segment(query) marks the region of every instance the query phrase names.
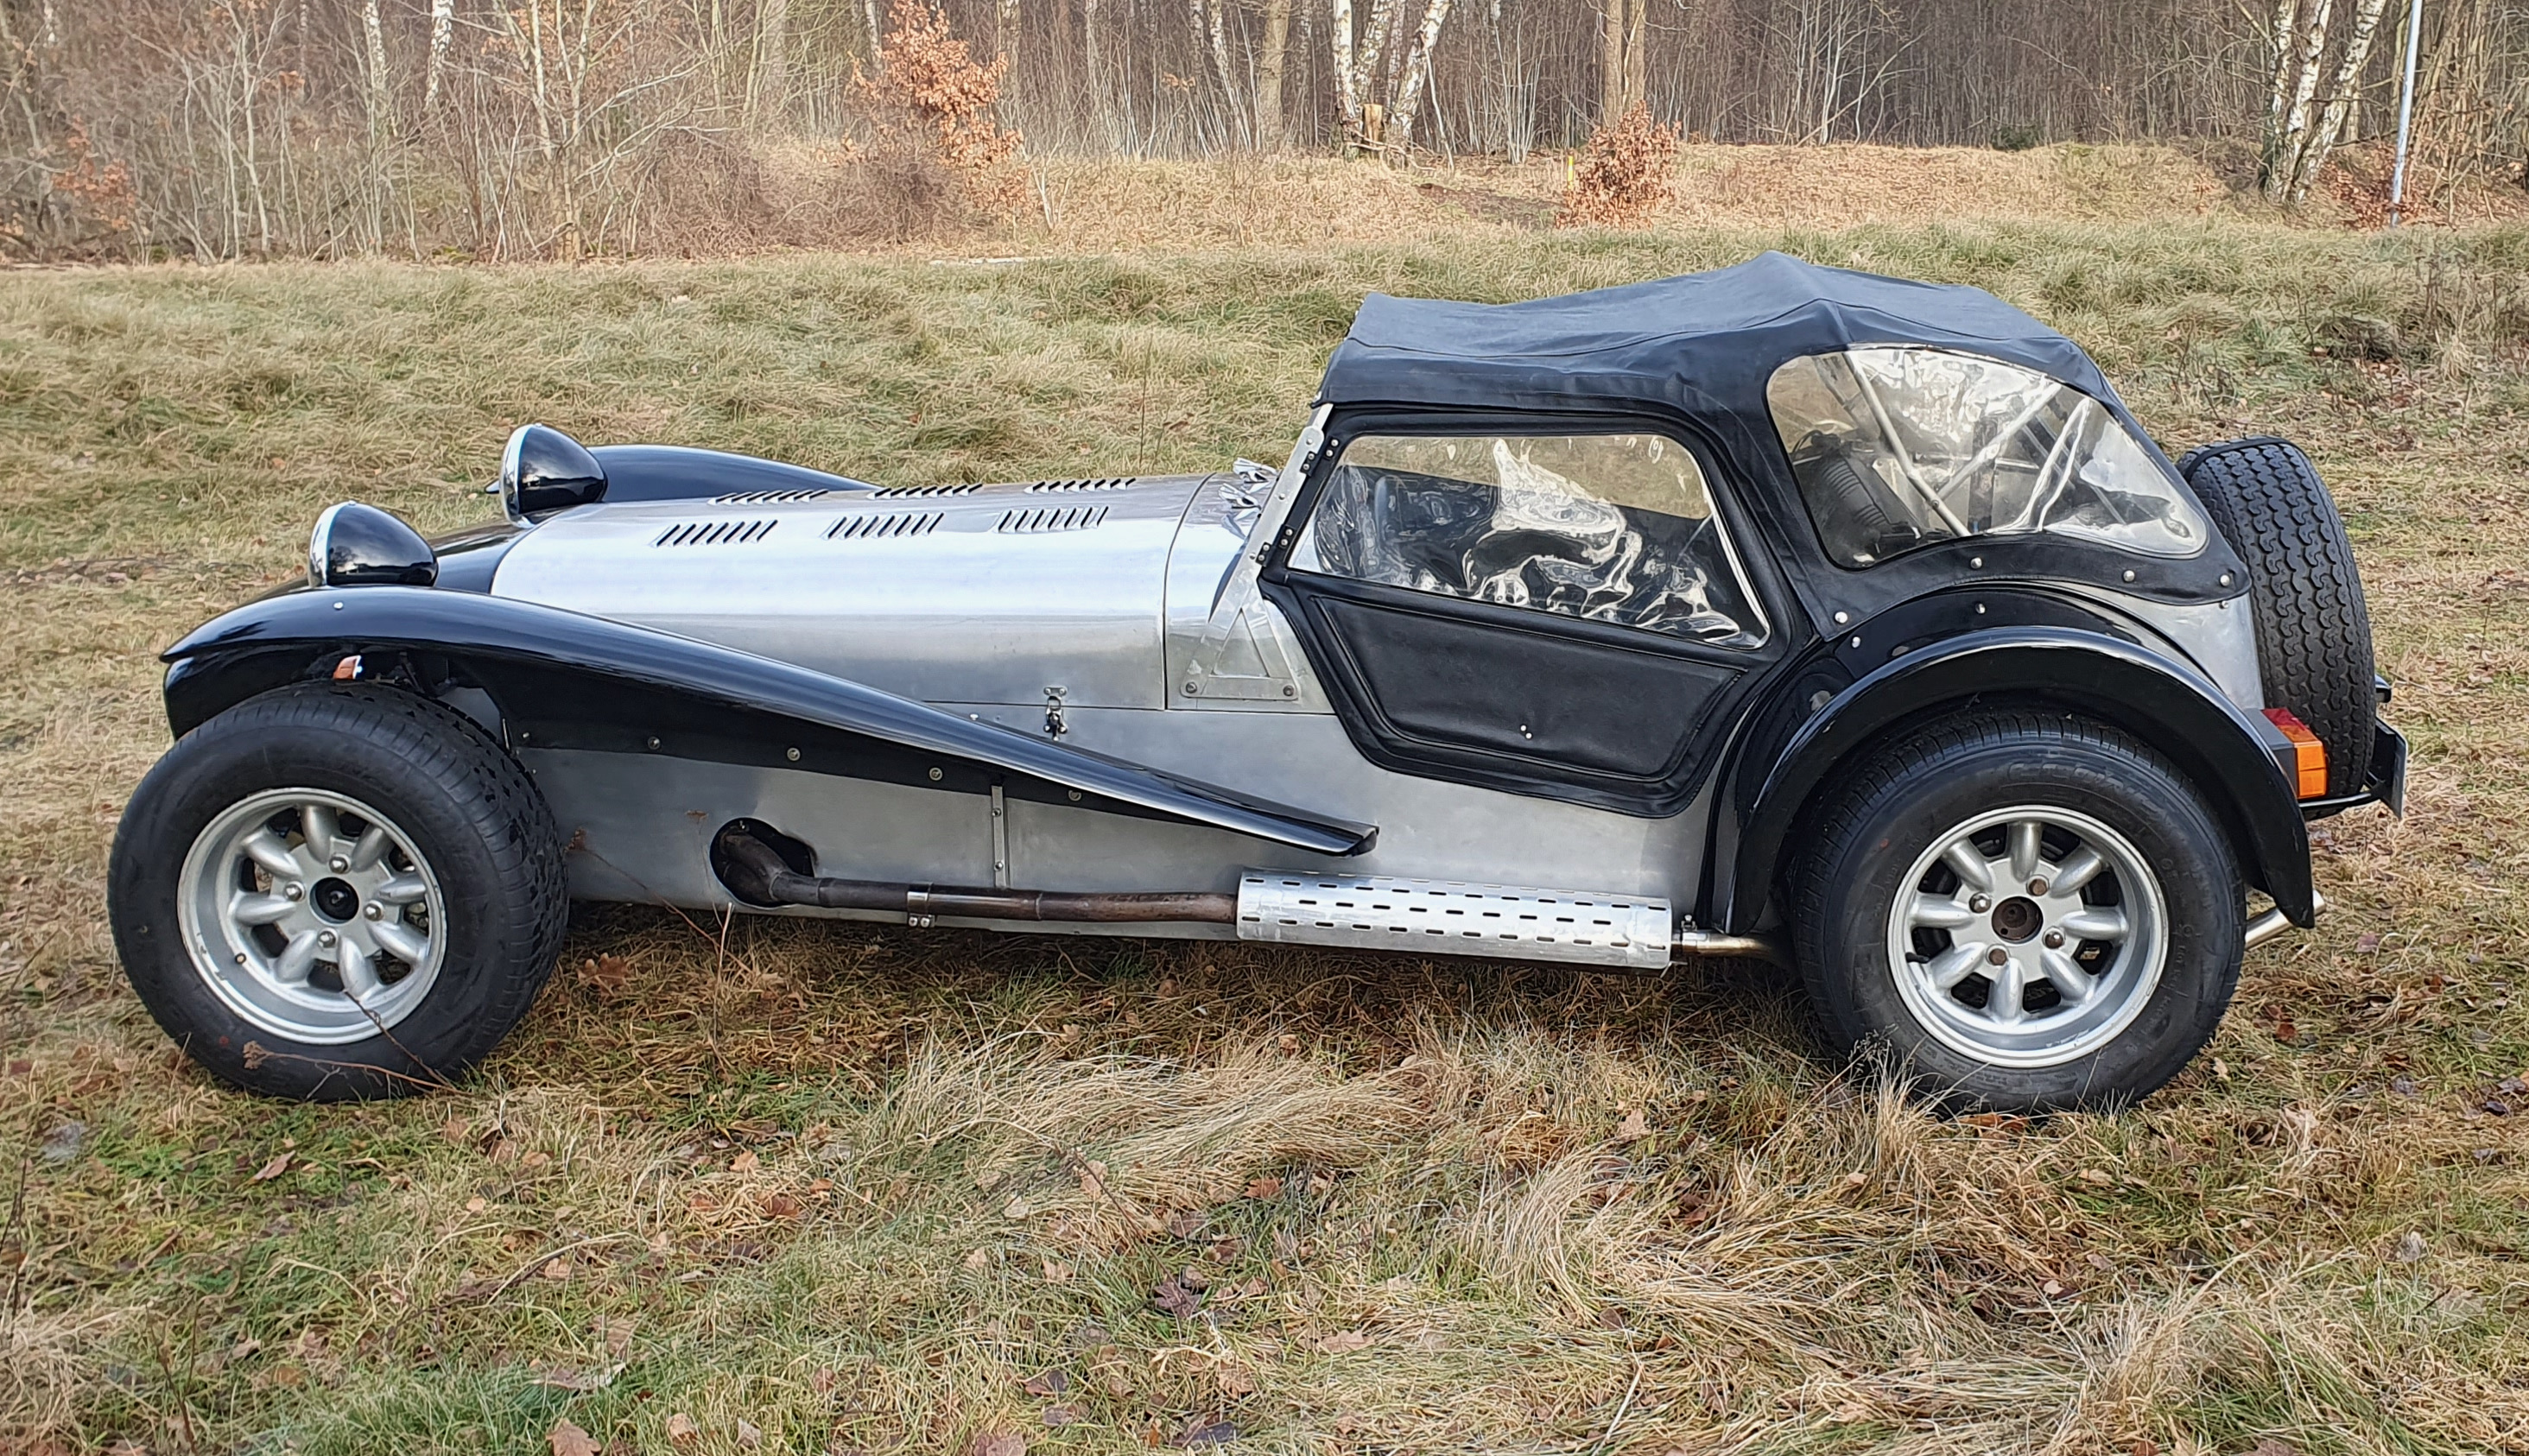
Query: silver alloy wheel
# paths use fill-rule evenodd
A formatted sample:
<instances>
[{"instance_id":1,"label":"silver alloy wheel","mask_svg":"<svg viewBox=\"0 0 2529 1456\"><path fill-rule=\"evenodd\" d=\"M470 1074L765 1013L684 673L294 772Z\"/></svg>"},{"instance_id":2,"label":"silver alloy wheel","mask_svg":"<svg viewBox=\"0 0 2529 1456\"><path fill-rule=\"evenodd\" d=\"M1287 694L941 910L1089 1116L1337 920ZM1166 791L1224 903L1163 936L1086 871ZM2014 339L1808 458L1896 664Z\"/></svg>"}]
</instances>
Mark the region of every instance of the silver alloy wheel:
<instances>
[{"instance_id":1,"label":"silver alloy wheel","mask_svg":"<svg viewBox=\"0 0 2529 1456\"><path fill-rule=\"evenodd\" d=\"M1898 990L1916 1022L1942 1045L1979 1061L2017 1069L2055 1066L2093 1052L2123 1033L2149 1002L2168 957L2168 920L2158 880L2131 841L2089 815L2052 806L2024 805L1984 813L1935 837L1902 880L1888 919L1887 951Z\"/></svg>"},{"instance_id":2,"label":"silver alloy wheel","mask_svg":"<svg viewBox=\"0 0 2529 1456\"><path fill-rule=\"evenodd\" d=\"M404 832L372 807L345 795L311 788L280 788L252 795L219 815L194 838L177 881L180 925L194 967L211 990L236 1013L258 1028L300 1043L331 1045L361 1041L399 1023L424 999L444 963L446 911L439 882Z\"/></svg>"}]
</instances>

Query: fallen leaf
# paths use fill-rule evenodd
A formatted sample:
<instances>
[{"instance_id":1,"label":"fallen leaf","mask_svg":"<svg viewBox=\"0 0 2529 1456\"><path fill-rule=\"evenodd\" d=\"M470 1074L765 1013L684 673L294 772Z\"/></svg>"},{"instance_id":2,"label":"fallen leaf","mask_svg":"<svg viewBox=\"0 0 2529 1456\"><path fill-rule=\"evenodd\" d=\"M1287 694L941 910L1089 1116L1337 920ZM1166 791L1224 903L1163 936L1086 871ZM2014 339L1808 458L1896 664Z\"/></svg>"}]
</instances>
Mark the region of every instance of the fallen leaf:
<instances>
[{"instance_id":1,"label":"fallen leaf","mask_svg":"<svg viewBox=\"0 0 2529 1456\"><path fill-rule=\"evenodd\" d=\"M699 1426L688 1414L677 1412L670 1415L665 1426L666 1432L672 1442L681 1447L691 1445L699 1440L701 1433Z\"/></svg>"},{"instance_id":2,"label":"fallen leaf","mask_svg":"<svg viewBox=\"0 0 2529 1456\"><path fill-rule=\"evenodd\" d=\"M1279 1197L1283 1188L1283 1181L1277 1176L1264 1176L1250 1181L1245 1189L1248 1198L1263 1201Z\"/></svg>"},{"instance_id":3,"label":"fallen leaf","mask_svg":"<svg viewBox=\"0 0 2529 1456\"><path fill-rule=\"evenodd\" d=\"M1043 1261L1043 1276L1049 1282L1058 1284L1070 1282L1076 1271L1075 1267L1067 1263L1051 1259L1047 1259Z\"/></svg>"},{"instance_id":4,"label":"fallen leaf","mask_svg":"<svg viewBox=\"0 0 2529 1456\"><path fill-rule=\"evenodd\" d=\"M2096 1187L2112 1187L2115 1181L2112 1175L2103 1170L2095 1168L2084 1168L2078 1175L2081 1182Z\"/></svg>"},{"instance_id":5,"label":"fallen leaf","mask_svg":"<svg viewBox=\"0 0 2529 1456\"><path fill-rule=\"evenodd\" d=\"M743 1150L734 1157L728 1165L729 1171L741 1173L756 1170L760 1165L760 1159L753 1150Z\"/></svg>"},{"instance_id":6,"label":"fallen leaf","mask_svg":"<svg viewBox=\"0 0 2529 1456\"><path fill-rule=\"evenodd\" d=\"M2418 1231L2409 1230L2401 1236L2396 1247L2394 1257L2399 1264L2415 1264L2423 1260L2427 1251L2426 1241Z\"/></svg>"},{"instance_id":7,"label":"fallen leaf","mask_svg":"<svg viewBox=\"0 0 2529 1456\"><path fill-rule=\"evenodd\" d=\"M2226 1083L2231 1080L2231 1070L2222 1058L2217 1057L2212 1060L2212 1068L2217 1078Z\"/></svg>"},{"instance_id":8,"label":"fallen leaf","mask_svg":"<svg viewBox=\"0 0 2529 1456\"><path fill-rule=\"evenodd\" d=\"M620 1360L628 1353L638 1321L631 1316L600 1316L594 1322L593 1331L611 1356Z\"/></svg>"},{"instance_id":9,"label":"fallen leaf","mask_svg":"<svg viewBox=\"0 0 2529 1456\"><path fill-rule=\"evenodd\" d=\"M531 1169L543 1167L551 1163L552 1159L550 1155L540 1151L526 1153L520 1160L521 1169Z\"/></svg>"},{"instance_id":10,"label":"fallen leaf","mask_svg":"<svg viewBox=\"0 0 2529 1456\"><path fill-rule=\"evenodd\" d=\"M622 992L628 979L629 963L624 956L606 954L584 963L581 972L582 982L605 995L614 995Z\"/></svg>"},{"instance_id":11,"label":"fallen leaf","mask_svg":"<svg viewBox=\"0 0 2529 1456\"><path fill-rule=\"evenodd\" d=\"M1203 1303L1202 1286L1200 1281L1191 1286L1186 1282L1184 1273L1171 1276L1155 1288L1153 1299L1156 1307L1181 1320L1191 1319Z\"/></svg>"},{"instance_id":12,"label":"fallen leaf","mask_svg":"<svg viewBox=\"0 0 2529 1456\"><path fill-rule=\"evenodd\" d=\"M760 1208L767 1216L783 1219L793 1219L801 1216L805 1209L798 1200L786 1194L777 1192L766 1195L760 1202Z\"/></svg>"},{"instance_id":13,"label":"fallen leaf","mask_svg":"<svg viewBox=\"0 0 2529 1456\"><path fill-rule=\"evenodd\" d=\"M1084 1418L1079 1412L1070 1408L1058 1405L1049 1407L1041 1412L1041 1420L1049 1429L1057 1429L1080 1421Z\"/></svg>"},{"instance_id":14,"label":"fallen leaf","mask_svg":"<svg viewBox=\"0 0 2529 1456\"><path fill-rule=\"evenodd\" d=\"M1223 1395L1234 1398L1254 1393L1259 1386L1254 1374L1242 1366L1223 1364L1214 1370L1215 1384Z\"/></svg>"},{"instance_id":15,"label":"fallen leaf","mask_svg":"<svg viewBox=\"0 0 2529 1456\"><path fill-rule=\"evenodd\" d=\"M2359 936L2355 944L2355 950L2359 953L2369 954L2377 951L2382 942L2382 936L2375 932L2366 932Z\"/></svg>"},{"instance_id":16,"label":"fallen leaf","mask_svg":"<svg viewBox=\"0 0 2529 1456\"><path fill-rule=\"evenodd\" d=\"M1014 1221L1023 1220L1030 1216L1033 1211L1026 1199L1022 1196L1013 1195L1004 1205L1001 1213L1002 1218Z\"/></svg>"},{"instance_id":17,"label":"fallen leaf","mask_svg":"<svg viewBox=\"0 0 2529 1456\"><path fill-rule=\"evenodd\" d=\"M1616 1136L1619 1142L1637 1141L1647 1136L1649 1132L1646 1115L1643 1109L1637 1107L1627 1112L1619 1125Z\"/></svg>"},{"instance_id":18,"label":"fallen leaf","mask_svg":"<svg viewBox=\"0 0 2529 1456\"><path fill-rule=\"evenodd\" d=\"M1183 1210L1171 1213L1165 1222L1166 1231L1177 1238L1191 1239L1200 1234L1208 1221L1206 1213L1198 1210Z\"/></svg>"},{"instance_id":19,"label":"fallen leaf","mask_svg":"<svg viewBox=\"0 0 2529 1456\"><path fill-rule=\"evenodd\" d=\"M1016 1432L1004 1431L987 1431L976 1434L968 1449L968 1456L1025 1456L1027 1446L1024 1437Z\"/></svg>"},{"instance_id":20,"label":"fallen leaf","mask_svg":"<svg viewBox=\"0 0 2529 1456\"><path fill-rule=\"evenodd\" d=\"M249 1181L255 1183L269 1181L280 1176L289 1169L294 1158L292 1153L285 1151L264 1163L251 1176Z\"/></svg>"},{"instance_id":21,"label":"fallen leaf","mask_svg":"<svg viewBox=\"0 0 2529 1456\"><path fill-rule=\"evenodd\" d=\"M989 1249L979 1247L970 1251L964 1258L964 1267L970 1270L979 1270L987 1267L992 1257Z\"/></svg>"},{"instance_id":22,"label":"fallen leaf","mask_svg":"<svg viewBox=\"0 0 2529 1456\"><path fill-rule=\"evenodd\" d=\"M566 1418L558 1420L549 1432L548 1439L552 1456L599 1456L600 1446L585 1430Z\"/></svg>"},{"instance_id":23,"label":"fallen leaf","mask_svg":"<svg viewBox=\"0 0 2529 1456\"><path fill-rule=\"evenodd\" d=\"M2062 1297L2067 1291L2066 1287L2059 1282L2050 1278L2043 1283L2041 1290L2045 1297L2050 1299Z\"/></svg>"},{"instance_id":24,"label":"fallen leaf","mask_svg":"<svg viewBox=\"0 0 2529 1456\"><path fill-rule=\"evenodd\" d=\"M1025 1393L1041 1397L1058 1396L1066 1391L1068 1384L1068 1375L1064 1370L1058 1368L1048 1370L1023 1381L1022 1388Z\"/></svg>"},{"instance_id":25,"label":"fallen leaf","mask_svg":"<svg viewBox=\"0 0 2529 1456\"><path fill-rule=\"evenodd\" d=\"M763 1430L741 1417L734 1418L732 1424L736 1441L740 1446L750 1448L759 1446L763 1439Z\"/></svg>"},{"instance_id":26,"label":"fallen leaf","mask_svg":"<svg viewBox=\"0 0 2529 1456\"><path fill-rule=\"evenodd\" d=\"M1351 1353L1369 1348L1372 1343L1372 1337L1363 1331L1354 1330L1335 1333L1319 1340L1318 1345L1321 1353L1332 1355Z\"/></svg>"},{"instance_id":27,"label":"fallen leaf","mask_svg":"<svg viewBox=\"0 0 2529 1456\"><path fill-rule=\"evenodd\" d=\"M464 1211L469 1213L481 1213L487 1207L486 1200L480 1196L470 1197L464 1207Z\"/></svg>"},{"instance_id":28,"label":"fallen leaf","mask_svg":"<svg viewBox=\"0 0 2529 1456\"><path fill-rule=\"evenodd\" d=\"M2278 1041L2288 1044L2297 1041L2297 1029L2289 1014L2287 1012L2278 1014L2274 1034Z\"/></svg>"},{"instance_id":29,"label":"fallen leaf","mask_svg":"<svg viewBox=\"0 0 2529 1456\"><path fill-rule=\"evenodd\" d=\"M1206 1423L1199 1416L1178 1437L1174 1444L1182 1448L1228 1443L1238 1440L1240 1433L1234 1424L1224 1421Z\"/></svg>"},{"instance_id":30,"label":"fallen leaf","mask_svg":"<svg viewBox=\"0 0 2529 1456\"><path fill-rule=\"evenodd\" d=\"M545 1263L539 1272L540 1277L553 1281L566 1281L572 1274L572 1265L570 1259L558 1257Z\"/></svg>"},{"instance_id":31,"label":"fallen leaf","mask_svg":"<svg viewBox=\"0 0 2529 1456\"><path fill-rule=\"evenodd\" d=\"M449 1142L461 1145L468 1140L471 1130L470 1121L459 1115L451 1115L442 1125L441 1132L444 1139Z\"/></svg>"},{"instance_id":32,"label":"fallen leaf","mask_svg":"<svg viewBox=\"0 0 2529 1456\"><path fill-rule=\"evenodd\" d=\"M568 1367L537 1368L532 1383L542 1387L582 1392L594 1391L609 1386L623 1367L619 1365L601 1371L590 1372Z\"/></svg>"}]
</instances>

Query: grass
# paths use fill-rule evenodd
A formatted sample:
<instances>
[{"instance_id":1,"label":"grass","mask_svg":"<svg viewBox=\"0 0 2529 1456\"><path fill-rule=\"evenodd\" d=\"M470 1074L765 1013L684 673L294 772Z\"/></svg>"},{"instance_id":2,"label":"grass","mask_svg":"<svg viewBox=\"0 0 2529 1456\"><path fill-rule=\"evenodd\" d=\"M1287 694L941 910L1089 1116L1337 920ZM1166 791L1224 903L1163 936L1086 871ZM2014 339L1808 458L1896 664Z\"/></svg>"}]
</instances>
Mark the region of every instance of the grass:
<instances>
[{"instance_id":1,"label":"grass","mask_svg":"<svg viewBox=\"0 0 2529 1456\"><path fill-rule=\"evenodd\" d=\"M327 1452L541 1450L563 1420L624 1450L1116 1450L1236 1432L1240 1450L2167 1453L2459 1453L2529 1447L2529 964L2521 721L2529 715L2529 232L2335 234L2214 221L1552 237L1477 233L1366 244L968 266L888 258L460 270L362 265L0 274L0 1448ZM102 863L122 796L164 744L152 653L191 623L291 571L315 510L355 495L441 528L474 519L511 423L761 452L902 483L1278 458L1351 308L1366 289L1510 298L1731 262L1770 244L1821 260L1990 286L2078 336L2168 443L2272 431L2310 445L2346 507L2416 764L2409 817L2350 814L2318 836L2328 920L2258 953L2212 1053L2129 1115L1933 1122L1820 1057L1796 994L1748 969L1631 981L1487 963L685 919L636 907L584 911L553 988L502 1053L458 1091L397 1105L314 1108L254 1101L208 1083L171 1051L120 982L102 921Z\"/></svg>"}]
</instances>

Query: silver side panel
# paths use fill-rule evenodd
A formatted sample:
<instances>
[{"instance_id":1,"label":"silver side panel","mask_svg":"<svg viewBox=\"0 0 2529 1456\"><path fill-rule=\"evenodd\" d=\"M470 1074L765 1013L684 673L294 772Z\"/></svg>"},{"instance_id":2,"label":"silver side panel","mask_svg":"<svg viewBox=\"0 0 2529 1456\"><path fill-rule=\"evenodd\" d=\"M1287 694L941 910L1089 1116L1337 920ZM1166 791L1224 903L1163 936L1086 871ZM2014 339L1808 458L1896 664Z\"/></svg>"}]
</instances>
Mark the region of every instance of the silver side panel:
<instances>
[{"instance_id":1,"label":"silver side panel","mask_svg":"<svg viewBox=\"0 0 2529 1456\"><path fill-rule=\"evenodd\" d=\"M1213 477L1180 476L876 490L790 501L722 500L601 505L559 514L519 540L499 566L495 594L626 621L762 654L917 699L1045 705L1053 687L1070 707L1159 708L1165 701L1164 615L1172 545L1190 501Z\"/></svg>"},{"instance_id":2,"label":"silver side panel","mask_svg":"<svg viewBox=\"0 0 2529 1456\"><path fill-rule=\"evenodd\" d=\"M1259 870L1240 878L1237 936L1254 941L1557 961L1651 971L1669 964L1672 916L1667 899L1500 886L1351 875L1310 875Z\"/></svg>"},{"instance_id":3,"label":"silver side panel","mask_svg":"<svg viewBox=\"0 0 2529 1456\"><path fill-rule=\"evenodd\" d=\"M1234 890L1253 868L1518 887L1535 880L1539 866L1600 894L1680 903L1690 899L1700 873L1706 798L1669 819L1646 819L1389 773L1363 761L1330 715L1086 709L1070 712L1068 743L1167 771L1198 774L1299 806L1331 806L1381 827L1372 852L1339 861L1285 850L1228 832L1007 797L997 846L990 798L780 769L760 769L646 756L528 748L522 754L573 847L571 889L576 896L715 908L731 900L708 870L708 839L727 820L750 816L814 845L821 873L851 878L969 885L1006 884L1049 890ZM1041 710L1005 705L942 705L1022 728L1041 722ZM1157 934L1130 926L1107 934Z\"/></svg>"}]
</instances>

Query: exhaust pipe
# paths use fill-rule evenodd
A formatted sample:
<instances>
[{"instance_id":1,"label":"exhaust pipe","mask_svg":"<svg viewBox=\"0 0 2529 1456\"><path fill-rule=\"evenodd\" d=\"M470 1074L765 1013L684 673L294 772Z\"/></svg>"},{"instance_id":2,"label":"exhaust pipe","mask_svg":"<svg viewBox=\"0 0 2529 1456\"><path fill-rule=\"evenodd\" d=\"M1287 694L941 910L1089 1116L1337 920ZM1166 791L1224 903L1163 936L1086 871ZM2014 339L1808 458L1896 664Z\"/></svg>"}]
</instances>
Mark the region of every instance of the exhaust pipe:
<instances>
[{"instance_id":1,"label":"exhaust pipe","mask_svg":"<svg viewBox=\"0 0 2529 1456\"><path fill-rule=\"evenodd\" d=\"M2270 909L2249 922L2245 928L2243 937L2244 948L2251 949L2294 928L2281 909ZM2313 916L2325 910L2327 903L2323 895L2313 893Z\"/></svg>"},{"instance_id":2,"label":"exhaust pipe","mask_svg":"<svg viewBox=\"0 0 2529 1456\"><path fill-rule=\"evenodd\" d=\"M715 866L725 885L741 899L760 905L793 905L901 913L913 927L929 927L941 916L1010 921L1126 923L1236 923L1236 895L1225 892L1182 891L1137 892L1070 892L905 884L830 878L798 873L772 844L733 825L716 838Z\"/></svg>"}]
</instances>

